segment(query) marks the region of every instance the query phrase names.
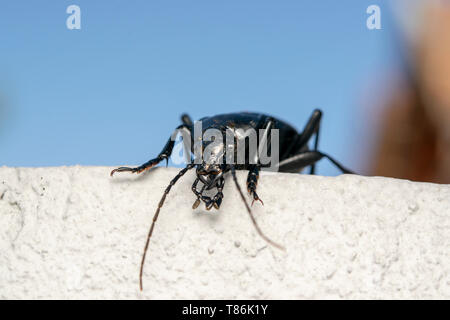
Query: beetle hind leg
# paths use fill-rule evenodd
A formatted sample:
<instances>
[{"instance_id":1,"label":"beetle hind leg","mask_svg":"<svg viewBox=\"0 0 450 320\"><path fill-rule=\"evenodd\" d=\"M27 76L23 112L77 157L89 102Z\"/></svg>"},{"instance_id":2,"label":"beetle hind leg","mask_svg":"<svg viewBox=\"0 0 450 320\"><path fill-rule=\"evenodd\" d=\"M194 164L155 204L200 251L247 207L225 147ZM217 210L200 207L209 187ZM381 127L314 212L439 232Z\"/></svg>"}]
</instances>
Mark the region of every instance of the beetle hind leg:
<instances>
[{"instance_id":1,"label":"beetle hind leg","mask_svg":"<svg viewBox=\"0 0 450 320\"><path fill-rule=\"evenodd\" d=\"M346 168L342 165L336 160L330 156L321 152L317 151L305 151L296 155L284 160L279 163L279 172L289 172L293 173L298 172L305 167L309 166L314 164L323 158L327 158L330 161L342 172L346 174L354 174L354 172Z\"/></svg>"},{"instance_id":2,"label":"beetle hind leg","mask_svg":"<svg viewBox=\"0 0 450 320\"><path fill-rule=\"evenodd\" d=\"M318 151L319 134L320 130L320 124L322 116L322 113L320 109L315 109L312 114L310 118L305 126L303 131L300 135L299 140L297 145L301 148L306 145L313 135L315 135L314 143L313 147L313 151ZM316 162L312 162L310 169L310 174L315 174Z\"/></svg>"}]
</instances>

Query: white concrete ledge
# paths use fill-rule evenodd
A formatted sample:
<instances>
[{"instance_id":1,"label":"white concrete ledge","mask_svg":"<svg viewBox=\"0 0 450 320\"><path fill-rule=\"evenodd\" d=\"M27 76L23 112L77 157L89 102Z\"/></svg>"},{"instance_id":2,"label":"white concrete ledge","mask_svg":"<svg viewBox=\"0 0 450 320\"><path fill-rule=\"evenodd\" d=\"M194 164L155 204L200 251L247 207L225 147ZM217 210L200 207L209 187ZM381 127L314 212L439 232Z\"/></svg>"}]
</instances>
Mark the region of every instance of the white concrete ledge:
<instances>
[{"instance_id":1,"label":"white concrete ledge","mask_svg":"<svg viewBox=\"0 0 450 320\"><path fill-rule=\"evenodd\" d=\"M256 234L230 176L226 181L224 202L220 211L206 212L203 206L195 210L190 209L195 199L190 188L194 178L193 172L188 173L172 190L161 213L150 247L144 277L144 292L140 292L138 286L139 265L146 236L155 209L165 187L178 170L174 168L159 168L140 176L125 173L109 178L110 167L74 167L50 168L0 168L0 299L31 298L154 298L221 299L384 298L450 298L450 186L412 182L385 178L344 175L335 178L292 174L262 174L258 188L265 205L255 204L253 210L260 225L267 235L287 248L286 253L271 247ZM239 172L238 179L245 187L245 173Z\"/></svg>"}]
</instances>

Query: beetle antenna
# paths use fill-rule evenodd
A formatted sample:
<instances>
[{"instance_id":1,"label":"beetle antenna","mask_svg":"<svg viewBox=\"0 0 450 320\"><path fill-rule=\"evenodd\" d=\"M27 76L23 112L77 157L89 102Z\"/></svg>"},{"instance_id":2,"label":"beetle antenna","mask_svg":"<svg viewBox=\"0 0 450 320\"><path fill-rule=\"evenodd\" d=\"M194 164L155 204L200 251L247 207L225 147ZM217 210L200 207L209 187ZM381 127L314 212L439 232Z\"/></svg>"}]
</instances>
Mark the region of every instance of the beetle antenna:
<instances>
[{"instance_id":1,"label":"beetle antenna","mask_svg":"<svg viewBox=\"0 0 450 320\"><path fill-rule=\"evenodd\" d=\"M161 209L163 205L167 195L170 191L172 186L177 182L179 178L183 176L188 170L192 169L195 165L193 164L188 164L185 168L180 171L170 182L166 189L165 190L156 210L155 214L154 214L152 223L148 234L147 239L142 257L142 261L141 262L139 279L140 285L140 289L142 292L143 288L143 280L142 282L143 271L146 255L150 240L151 237L153 232L154 227L159 215Z\"/></svg>"},{"instance_id":2,"label":"beetle antenna","mask_svg":"<svg viewBox=\"0 0 450 320\"><path fill-rule=\"evenodd\" d=\"M231 165L231 171L234 182L245 205L248 213L256 230L261 237L267 242L277 248L284 251L285 249L284 247L278 244L266 236L259 227L255 218L243 194L239 184L238 183L236 175L235 167Z\"/></svg>"}]
</instances>

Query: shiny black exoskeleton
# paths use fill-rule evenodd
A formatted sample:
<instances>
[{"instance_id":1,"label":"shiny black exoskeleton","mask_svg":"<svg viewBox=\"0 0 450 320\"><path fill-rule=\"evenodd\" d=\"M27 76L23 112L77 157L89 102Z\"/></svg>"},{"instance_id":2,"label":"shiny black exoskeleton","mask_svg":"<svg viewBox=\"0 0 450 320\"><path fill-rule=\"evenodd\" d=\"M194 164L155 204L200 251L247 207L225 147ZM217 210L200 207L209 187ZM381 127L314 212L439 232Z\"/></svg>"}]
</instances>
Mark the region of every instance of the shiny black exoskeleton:
<instances>
[{"instance_id":1,"label":"shiny black exoskeleton","mask_svg":"<svg viewBox=\"0 0 450 320\"><path fill-rule=\"evenodd\" d=\"M161 208L172 186L190 169L196 168L196 178L192 186L192 190L197 198L192 208L196 208L203 200L208 211L213 207L219 209L224 196L222 191L225 183L224 174L230 171L234 181L252 221L260 235L267 241L278 248L283 248L272 241L261 232L244 197L236 178L235 170L248 170L247 189L253 200L258 200L262 202L256 191L260 170L269 164L264 164L260 161L261 147L265 145L270 154L272 152L271 137L272 129L278 129L279 137L278 141L279 162L276 164L279 172L300 172L306 167L310 166L310 173L314 175L316 162L323 158L327 158L344 173L352 173L327 154L318 151L318 141L322 114L321 110L315 110L301 133L284 121L264 114L243 112L218 115L211 117L206 117L199 120L202 124L202 134L209 129L216 129L221 132L223 136L222 143L215 147L212 154L212 162L201 159L190 163L178 173L165 190L162 198L158 205L148 236L141 264L140 279L141 291L142 289L142 275L146 252L153 229ZM256 150L252 152L245 143L245 159L242 163L234 162L230 163L224 160L228 152L236 153L233 159L237 159L237 148L230 149L226 142L226 132L233 132L233 137L235 141L247 138L237 133L251 129L263 134L258 135ZM122 172L127 171L135 173L140 173L153 167L163 160L168 160L172 153L175 142L173 134L159 155L140 166L134 168L126 167L119 167L111 172L111 176L116 172ZM175 130L186 133L183 138L190 137L192 155L196 155L194 133L195 125L189 116L185 114L181 116L182 124ZM218 190L213 197L205 195L206 190L214 189ZM212 141L203 141L201 146L204 151ZM314 135L314 142L311 148L307 144ZM198 189L200 182L202 187Z\"/></svg>"}]
</instances>

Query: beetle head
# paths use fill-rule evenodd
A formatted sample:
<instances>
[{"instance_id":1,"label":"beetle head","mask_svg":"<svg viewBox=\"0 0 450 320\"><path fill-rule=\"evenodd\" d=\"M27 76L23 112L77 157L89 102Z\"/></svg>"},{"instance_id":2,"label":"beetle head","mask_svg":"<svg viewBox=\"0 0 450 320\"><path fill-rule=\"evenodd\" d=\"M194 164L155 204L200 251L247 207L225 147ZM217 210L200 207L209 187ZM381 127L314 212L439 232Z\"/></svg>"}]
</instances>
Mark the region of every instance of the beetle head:
<instances>
[{"instance_id":1,"label":"beetle head","mask_svg":"<svg viewBox=\"0 0 450 320\"><path fill-rule=\"evenodd\" d=\"M224 155L224 144L217 141L211 140L213 141L204 141L202 147L202 163L198 165L196 170L197 176L206 186L207 190L215 186L217 181L222 177L224 169L223 161Z\"/></svg>"},{"instance_id":2,"label":"beetle head","mask_svg":"<svg viewBox=\"0 0 450 320\"><path fill-rule=\"evenodd\" d=\"M196 172L197 176L204 185L206 185L206 190L208 190L212 188L216 185L216 183L223 175L223 166L218 164L211 164L204 162L202 164L197 166L197 168Z\"/></svg>"}]
</instances>

